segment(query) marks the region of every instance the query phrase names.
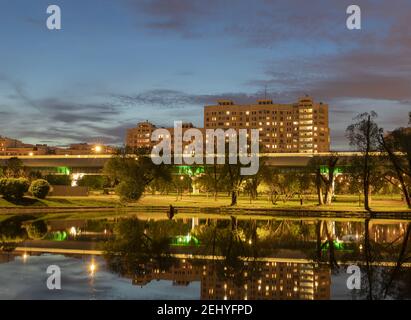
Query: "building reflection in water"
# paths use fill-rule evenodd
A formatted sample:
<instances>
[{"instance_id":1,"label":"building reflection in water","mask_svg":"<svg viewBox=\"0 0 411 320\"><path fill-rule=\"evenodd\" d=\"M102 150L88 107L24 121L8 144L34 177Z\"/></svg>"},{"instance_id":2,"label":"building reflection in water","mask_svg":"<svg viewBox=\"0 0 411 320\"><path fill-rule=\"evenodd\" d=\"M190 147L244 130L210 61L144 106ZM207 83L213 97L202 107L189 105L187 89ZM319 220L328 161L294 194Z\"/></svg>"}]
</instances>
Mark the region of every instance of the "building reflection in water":
<instances>
[{"instance_id":1,"label":"building reflection in water","mask_svg":"<svg viewBox=\"0 0 411 320\"><path fill-rule=\"evenodd\" d=\"M270 300L319 300L330 299L331 273L329 267L324 264L295 262L272 261L260 262L245 262L242 270L242 276L240 280L232 273L222 272L228 269L219 261L193 261L182 259L176 262L167 270L161 270L154 264L149 263L138 267L135 274L131 276L133 285L143 286L155 280L167 280L172 281L173 285L182 286L187 286L194 281L201 281L201 300L261 300L265 299Z\"/></svg>"},{"instance_id":2,"label":"building reflection in water","mask_svg":"<svg viewBox=\"0 0 411 320\"><path fill-rule=\"evenodd\" d=\"M55 248L69 246L92 249L99 245L104 251L108 270L132 279L133 285L144 286L155 280L169 280L176 286L187 286L192 282L201 282L201 299L248 299L252 300L265 299L269 300L282 299L330 299L331 283L331 273L336 273L343 264L358 264L361 268L363 285L361 294L370 299L410 297L411 267L409 262L411 258L411 225L408 221L368 219L364 221L342 221L318 218L300 220L276 219L239 219L232 217L224 219L206 219L142 220L135 217L111 221L104 220L90 221L48 221L45 229L48 233L40 240L34 241L36 246L45 243ZM20 242L29 238L27 228L31 223L18 216L0 222L1 237L13 242L0 245L11 252ZM0 255L0 263L10 261L14 255ZM57 232L68 234L65 239L50 237ZM73 235L67 231L74 228L77 232ZM174 239L185 239L181 243Z\"/></svg>"}]
</instances>

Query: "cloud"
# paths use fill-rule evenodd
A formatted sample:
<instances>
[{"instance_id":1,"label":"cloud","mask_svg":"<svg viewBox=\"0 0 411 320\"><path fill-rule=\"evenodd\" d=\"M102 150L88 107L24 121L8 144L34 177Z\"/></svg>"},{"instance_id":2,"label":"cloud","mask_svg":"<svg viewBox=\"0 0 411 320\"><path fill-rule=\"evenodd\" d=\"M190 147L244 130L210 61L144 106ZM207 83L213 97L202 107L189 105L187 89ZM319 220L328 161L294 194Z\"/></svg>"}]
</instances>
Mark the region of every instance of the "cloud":
<instances>
[{"instance_id":1,"label":"cloud","mask_svg":"<svg viewBox=\"0 0 411 320\"><path fill-rule=\"evenodd\" d=\"M351 32L347 30L345 22L347 18L346 9L353 2L348 0L335 1L331 5L328 0L319 0L311 1L301 0L279 1L256 0L251 2L247 0L225 1L211 0L207 1L193 0L144 0L125 2L138 18L146 21L141 25L148 30L156 32L160 36L164 36L164 32L171 33L184 37L194 37L198 38L215 37L234 39L246 46L273 48L282 43L295 41L312 46L327 43L350 48L356 46L372 46L384 39L389 44L401 45L408 40L411 33L410 21L411 3L406 0L378 1L366 0L359 0L355 3L361 7L363 16L363 27L361 32Z\"/></svg>"},{"instance_id":2,"label":"cloud","mask_svg":"<svg viewBox=\"0 0 411 320\"><path fill-rule=\"evenodd\" d=\"M255 100L260 95L256 94L235 93L207 94L190 94L182 91L165 89L157 89L155 90L149 90L133 95L113 95L114 98L117 99L120 104L131 105L143 107L148 106L153 106L163 109L172 109L195 106L202 107L208 104L215 104L218 99L231 99L237 102L247 103Z\"/></svg>"},{"instance_id":3,"label":"cloud","mask_svg":"<svg viewBox=\"0 0 411 320\"><path fill-rule=\"evenodd\" d=\"M126 1L128 7L139 17L144 17L143 27L162 36L163 32L176 33L185 38L201 37L201 31L198 27L203 23L205 18L214 14L221 5L221 1L213 0L204 1L188 0L143 0L139 1Z\"/></svg>"},{"instance_id":4,"label":"cloud","mask_svg":"<svg viewBox=\"0 0 411 320\"><path fill-rule=\"evenodd\" d=\"M92 91L89 87L81 89L85 96L68 97L52 92L39 97L39 92L32 93L24 82L0 73L0 123L2 132L33 141L38 139L59 142L100 139L114 143L122 143L126 127L133 126L140 120L148 120L167 126L176 118L202 125L202 107L223 98L231 99L238 103L250 103L264 96L265 87L270 98L277 102L294 103L301 95L310 94L317 100L330 104L330 119L334 145L344 146L344 129L356 113L376 109L380 114L381 123L388 128L396 124L402 124L405 112L410 109L411 91L411 2L407 0L359 0L355 3L360 5L363 13L363 27L361 31L350 31L345 28L346 8L352 1L307 0L272 1L266 0L246 1L212 0L208 1L190 0L124 0L128 13L132 13L139 26L150 33L147 43L155 42L154 33L161 42L172 34L180 38L176 46L195 54L192 40L201 38L200 50L207 46L213 54L205 65L210 65L210 61L230 57L230 50L238 50L239 55L232 61L245 57L235 82L224 79L221 70L214 70L215 75L226 89L202 92L201 79L193 93L180 83L188 83L192 71L185 65L178 67L185 72L173 72L180 79L168 87L150 90L139 88L134 91L126 89L121 94L106 88L96 96L86 96ZM199 78L212 72L199 66L194 73ZM163 75L154 71L149 78ZM28 17L26 23L37 23ZM255 70L256 62L260 64L261 69ZM153 65L158 56L153 55ZM112 64L119 57L113 56ZM67 87L67 92L76 91ZM242 85L234 87L240 80ZM38 80L44 75L37 74Z\"/></svg>"}]
</instances>

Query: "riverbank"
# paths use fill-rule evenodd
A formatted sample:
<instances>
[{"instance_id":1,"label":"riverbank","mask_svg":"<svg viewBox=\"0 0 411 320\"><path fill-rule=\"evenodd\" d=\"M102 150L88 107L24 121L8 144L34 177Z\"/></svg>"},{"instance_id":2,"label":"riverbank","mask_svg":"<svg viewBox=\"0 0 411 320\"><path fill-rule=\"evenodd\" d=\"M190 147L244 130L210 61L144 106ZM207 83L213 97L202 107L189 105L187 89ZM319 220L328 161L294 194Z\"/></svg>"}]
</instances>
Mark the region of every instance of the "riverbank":
<instances>
[{"instance_id":1,"label":"riverbank","mask_svg":"<svg viewBox=\"0 0 411 320\"><path fill-rule=\"evenodd\" d=\"M216 199L201 195L186 195L177 199L176 195L146 195L137 202L125 205L120 202L117 196L109 195L79 197L50 197L45 200L34 199L27 197L19 203L13 203L0 198L0 215L21 214L43 214L51 215L61 213L75 213L80 218L89 214L93 215L110 216L122 216L131 212L148 213L166 213L169 209L170 204L174 206L180 215L194 214L209 215L243 215L250 216L259 215L301 217L309 217L316 216L323 217L358 218L362 219L371 215L359 206L358 197L354 196L338 196L331 206L317 206L315 196L307 197L302 205L298 199L285 202L279 201L275 206L264 197L251 201L246 197L240 197L236 206L230 206L230 198L226 196L220 196ZM373 213L377 216L383 218L394 218L411 219L411 210L407 209L399 197L375 196L372 203Z\"/></svg>"}]
</instances>

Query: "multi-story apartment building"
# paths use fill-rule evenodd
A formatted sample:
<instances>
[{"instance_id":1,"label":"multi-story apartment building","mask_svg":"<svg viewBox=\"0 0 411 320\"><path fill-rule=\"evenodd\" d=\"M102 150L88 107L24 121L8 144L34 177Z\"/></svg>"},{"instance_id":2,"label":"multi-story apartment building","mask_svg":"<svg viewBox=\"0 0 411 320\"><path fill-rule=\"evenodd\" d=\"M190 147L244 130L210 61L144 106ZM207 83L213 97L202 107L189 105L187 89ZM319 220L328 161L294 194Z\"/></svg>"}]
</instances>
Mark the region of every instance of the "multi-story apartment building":
<instances>
[{"instance_id":1,"label":"multi-story apartment building","mask_svg":"<svg viewBox=\"0 0 411 320\"><path fill-rule=\"evenodd\" d=\"M155 125L147 121L143 122L139 122L135 128L127 129L126 138L126 145L131 148L150 148L154 145L152 144L151 139L152 132L156 130L157 128Z\"/></svg>"},{"instance_id":2,"label":"multi-story apartment building","mask_svg":"<svg viewBox=\"0 0 411 320\"><path fill-rule=\"evenodd\" d=\"M131 148L147 148L151 149L159 142L151 142L151 135L155 130L161 128L147 121L138 123L136 127L127 130L126 141L126 145ZM160 127L169 131L170 136L166 138L171 138L172 146L172 150L174 145L174 127L168 128L164 128ZM195 126L191 123L182 123L182 135L187 130ZM184 149L190 142L183 142Z\"/></svg>"},{"instance_id":3,"label":"multi-story apartment building","mask_svg":"<svg viewBox=\"0 0 411 320\"><path fill-rule=\"evenodd\" d=\"M217 105L204 106L204 128L207 129L258 129L260 132L260 144L263 149L262 151L268 153L309 153L328 152L330 148L330 136L328 124L328 105L321 103L315 103L311 97L306 97L299 99L298 103L286 104L277 104L268 99L258 100L256 104L239 105L230 100L220 100Z\"/></svg>"}]
</instances>

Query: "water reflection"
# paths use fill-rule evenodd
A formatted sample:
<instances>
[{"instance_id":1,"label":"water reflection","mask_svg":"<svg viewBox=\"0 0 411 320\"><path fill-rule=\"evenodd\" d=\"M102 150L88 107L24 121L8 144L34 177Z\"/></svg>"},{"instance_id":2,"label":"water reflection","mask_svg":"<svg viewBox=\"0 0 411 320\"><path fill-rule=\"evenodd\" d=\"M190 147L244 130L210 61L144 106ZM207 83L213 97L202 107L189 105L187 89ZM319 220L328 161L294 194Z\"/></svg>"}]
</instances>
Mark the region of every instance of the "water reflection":
<instances>
[{"instance_id":1,"label":"water reflection","mask_svg":"<svg viewBox=\"0 0 411 320\"><path fill-rule=\"evenodd\" d=\"M66 232L68 238L54 243L76 244L84 249L91 243L103 251L107 270L129 280L136 287L144 288L156 281L171 281L173 288L186 287L193 283L200 282L200 299L333 299L332 290L346 291L346 266L353 264L360 266L362 273L361 290L348 291L346 298L369 299L411 299L410 223L406 221L352 220L339 221L321 218L296 220L284 219L241 219L234 217L225 217L221 219L202 219L194 218L167 220L142 220L135 217L112 220L44 221L28 216L24 218L11 217L0 222L0 243L3 251L11 251L24 240L26 245L54 244L50 235L57 232ZM99 273L100 267L92 269L89 265L89 272L94 275ZM11 262L3 257L3 263Z\"/></svg>"},{"instance_id":2,"label":"water reflection","mask_svg":"<svg viewBox=\"0 0 411 320\"><path fill-rule=\"evenodd\" d=\"M143 272L136 272L132 277L132 284L140 286L144 286L155 280L170 280L176 286L188 286L191 282L200 281L201 285L201 299L239 300L244 299L326 299L330 299L330 270L324 265L296 262L277 262L271 261L254 263L243 262L241 268L233 273L229 271L225 263L221 261L214 261L182 259L174 262L168 269L161 269L155 264L146 264Z\"/></svg>"}]
</instances>

